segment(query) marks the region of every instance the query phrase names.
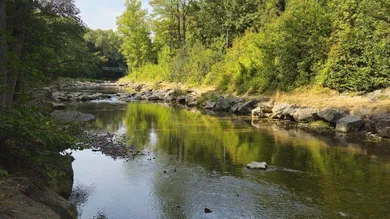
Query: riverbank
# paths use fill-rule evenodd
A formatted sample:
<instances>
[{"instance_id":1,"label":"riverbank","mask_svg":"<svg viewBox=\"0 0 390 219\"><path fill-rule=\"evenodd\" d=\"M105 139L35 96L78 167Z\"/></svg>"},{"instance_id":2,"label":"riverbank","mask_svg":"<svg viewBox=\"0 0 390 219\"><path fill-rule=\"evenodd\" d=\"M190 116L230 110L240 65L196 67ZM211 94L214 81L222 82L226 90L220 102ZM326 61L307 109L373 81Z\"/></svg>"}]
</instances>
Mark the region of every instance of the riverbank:
<instances>
[{"instance_id":1,"label":"riverbank","mask_svg":"<svg viewBox=\"0 0 390 219\"><path fill-rule=\"evenodd\" d=\"M355 96L345 94L341 95L330 91L319 93L311 93L307 90L299 93L285 94L279 94L271 96L233 96L214 91L210 88L195 89L187 88L183 85L177 85L160 83L152 84L125 83L100 81L96 82L77 82L67 79L59 82L51 95L56 103L72 101L95 101L113 98L122 102L144 101L157 102L163 102L169 104L176 104L183 107L196 108L211 114L234 114L242 116L251 116L254 121L269 120L290 122L303 129L316 132L332 132L354 134L358 133L367 136L367 139L377 141L383 138L390 138L390 98L390 90L380 90L365 95ZM89 87L120 87L130 91L111 95L100 93L76 92L68 91L74 89L87 88Z\"/></svg>"}]
</instances>

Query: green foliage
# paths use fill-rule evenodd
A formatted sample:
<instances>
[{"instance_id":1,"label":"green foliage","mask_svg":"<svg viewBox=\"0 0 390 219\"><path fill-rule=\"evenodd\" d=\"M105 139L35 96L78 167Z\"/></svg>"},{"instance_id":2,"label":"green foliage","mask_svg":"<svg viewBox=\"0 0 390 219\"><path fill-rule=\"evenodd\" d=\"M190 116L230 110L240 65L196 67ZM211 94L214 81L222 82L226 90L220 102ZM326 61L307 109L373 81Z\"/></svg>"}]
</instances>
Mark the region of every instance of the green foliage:
<instances>
[{"instance_id":1,"label":"green foliage","mask_svg":"<svg viewBox=\"0 0 390 219\"><path fill-rule=\"evenodd\" d=\"M8 176L8 172L5 170L0 169L0 179Z\"/></svg>"},{"instance_id":2,"label":"green foliage","mask_svg":"<svg viewBox=\"0 0 390 219\"><path fill-rule=\"evenodd\" d=\"M322 73L325 80L325 85L340 91L369 91L380 88L390 86L390 1L384 1L353 0L343 1L339 1L335 0L333 6L336 12L336 17L333 23L333 31L331 40L332 46L329 52L329 57Z\"/></svg>"},{"instance_id":3,"label":"green foliage","mask_svg":"<svg viewBox=\"0 0 390 219\"><path fill-rule=\"evenodd\" d=\"M4 144L10 146L15 146L20 153L29 156L41 154L48 152L58 153L70 148L72 149L76 149L76 140L73 136L77 133L77 129L73 127L57 126L52 120L47 118L35 110L27 107L16 107L11 109L1 112L0 117L1 122L0 127L0 141Z\"/></svg>"},{"instance_id":4,"label":"green foliage","mask_svg":"<svg viewBox=\"0 0 390 219\"><path fill-rule=\"evenodd\" d=\"M149 36L150 35L150 31L146 21L146 11L141 8L141 1L137 0L126 0L125 5L126 9L124 13L118 18L117 23L118 27L118 31L123 41L121 48L123 54L127 61L127 64L131 71L135 70L143 66L149 61L153 61L154 59L151 40Z\"/></svg>"},{"instance_id":5,"label":"green foliage","mask_svg":"<svg viewBox=\"0 0 390 219\"><path fill-rule=\"evenodd\" d=\"M305 85L315 84L343 91L367 91L390 86L390 5L389 1L325 0L288 0L253 1L243 0L216 0L186 1L177 5L167 1L153 0L154 15L151 24L154 34L153 45L148 49L159 55L156 62L150 61L132 71L129 77L133 79L155 81L164 80L195 85L204 84L213 85L224 91L240 93L259 93L278 90L289 91Z\"/></svg>"}]
</instances>

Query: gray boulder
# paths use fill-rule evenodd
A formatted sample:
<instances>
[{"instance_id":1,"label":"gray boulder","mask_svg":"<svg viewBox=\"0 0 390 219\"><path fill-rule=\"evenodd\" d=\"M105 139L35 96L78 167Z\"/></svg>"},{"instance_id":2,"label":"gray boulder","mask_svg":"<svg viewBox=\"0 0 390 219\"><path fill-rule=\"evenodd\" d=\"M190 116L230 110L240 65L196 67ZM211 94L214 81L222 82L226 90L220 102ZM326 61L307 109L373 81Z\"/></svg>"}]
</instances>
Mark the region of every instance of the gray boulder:
<instances>
[{"instance_id":1,"label":"gray boulder","mask_svg":"<svg viewBox=\"0 0 390 219\"><path fill-rule=\"evenodd\" d=\"M210 101L206 101L204 104L204 108L208 110L213 110L216 105L216 102Z\"/></svg>"},{"instance_id":2,"label":"gray boulder","mask_svg":"<svg viewBox=\"0 0 390 219\"><path fill-rule=\"evenodd\" d=\"M374 118L374 122L375 128L380 137L390 138L390 114L384 114L379 116L378 116Z\"/></svg>"},{"instance_id":3,"label":"gray boulder","mask_svg":"<svg viewBox=\"0 0 390 219\"><path fill-rule=\"evenodd\" d=\"M270 101L266 101L268 102L261 102L258 104L258 108L260 108L263 113L272 113L273 107L274 107L274 103Z\"/></svg>"},{"instance_id":4,"label":"gray boulder","mask_svg":"<svg viewBox=\"0 0 390 219\"><path fill-rule=\"evenodd\" d=\"M319 118L318 113L317 115L318 110L311 108L296 108L292 114L293 117L295 121L303 122L307 122L319 120Z\"/></svg>"},{"instance_id":5,"label":"gray boulder","mask_svg":"<svg viewBox=\"0 0 390 219\"><path fill-rule=\"evenodd\" d=\"M271 118L276 119L293 119L293 114L295 111L295 105L284 103L275 103L273 107L272 112Z\"/></svg>"},{"instance_id":6,"label":"gray boulder","mask_svg":"<svg viewBox=\"0 0 390 219\"><path fill-rule=\"evenodd\" d=\"M318 112L318 115L321 119L330 123L333 125L336 125L340 119L348 115L344 112L336 109L327 108Z\"/></svg>"},{"instance_id":7,"label":"gray boulder","mask_svg":"<svg viewBox=\"0 0 390 219\"><path fill-rule=\"evenodd\" d=\"M336 127L336 131L348 133L354 132L358 132L362 127L364 124L363 120L358 116L354 116L350 115L340 119L337 123Z\"/></svg>"},{"instance_id":8,"label":"gray boulder","mask_svg":"<svg viewBox=\"0 0 390 219\"><path fill-rule=\"evenodd\" d=\"M246 168L251 169L261 169L266 170L267 168L267 163L265 162L256 162L254 161L246 165Z\"/></svg>"}]
</instances>

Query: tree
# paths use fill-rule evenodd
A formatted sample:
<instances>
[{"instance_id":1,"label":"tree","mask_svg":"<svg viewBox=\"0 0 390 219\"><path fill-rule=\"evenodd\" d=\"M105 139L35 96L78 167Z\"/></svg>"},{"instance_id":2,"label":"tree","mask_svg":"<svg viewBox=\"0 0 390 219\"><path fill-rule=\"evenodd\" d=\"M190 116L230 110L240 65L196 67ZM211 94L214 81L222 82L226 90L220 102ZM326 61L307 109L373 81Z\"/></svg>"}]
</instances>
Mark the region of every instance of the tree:
<instances>
[{"instance_id":1,"label":"tree","mask_svg":"<svg viewBox=\"0 0 390 219\"><path fill-rule=\"evenodd\" d=\"M147 22L147 15L146 11L141 8L141 1L137 0L126 0L125 5L126 9L124 13L117 19L118 31L119 35L122 37L123 41L121 48L123 54L127 61L129 67L131 71L138 68L142 66L149 61L153 61L152 48L152 43L150 37L149 26Z\"/></svg>"}]
</instances>

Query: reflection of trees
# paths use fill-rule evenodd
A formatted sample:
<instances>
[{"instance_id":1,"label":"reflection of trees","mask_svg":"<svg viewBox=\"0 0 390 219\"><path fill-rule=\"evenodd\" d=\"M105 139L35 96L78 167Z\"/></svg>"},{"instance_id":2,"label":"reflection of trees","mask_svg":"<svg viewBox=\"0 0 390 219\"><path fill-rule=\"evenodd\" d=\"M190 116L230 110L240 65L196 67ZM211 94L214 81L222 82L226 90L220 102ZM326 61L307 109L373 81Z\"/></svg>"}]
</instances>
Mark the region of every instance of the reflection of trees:
<instances>
[{"instance_id":1,"label":"reflection of trees","mask_svg":"<svg viewBox=\"0 0 390 219\"><path fill-rule=\"evenodd\" d=\"M125 121L127 126L128 141L141 146L148 145L150 141L149 137L152 130L157 134L157 150L163 150L172 155L176 155L178 161L185 161L193 163L198 163L210 170L228 171L240 177L243 165L252 161L265 161L279 169L271 173L257 176L261 178L276 184L284 185L289 189L313 198L315 203L323 206L329 215L333 215L335 210L342 206L350 212L360 212L362 208L366 209L362 216L370 217L380 215L380 211L387 208L385 198L390 198L390 177L387 173L390 167L388 159L373 158L367 155L365 146L361 144L346 144L337 140L330 141L326 138L318 138L305 132L293 130L289 131L272 126L266 129L257 130L252 128L248 125L201 114L154 104L140 104L128 104ZM295 169L306 173L305 174L293 173ZM164 189L164 186L156 186L160 189Z\"/></svg>"}]
</instances>

